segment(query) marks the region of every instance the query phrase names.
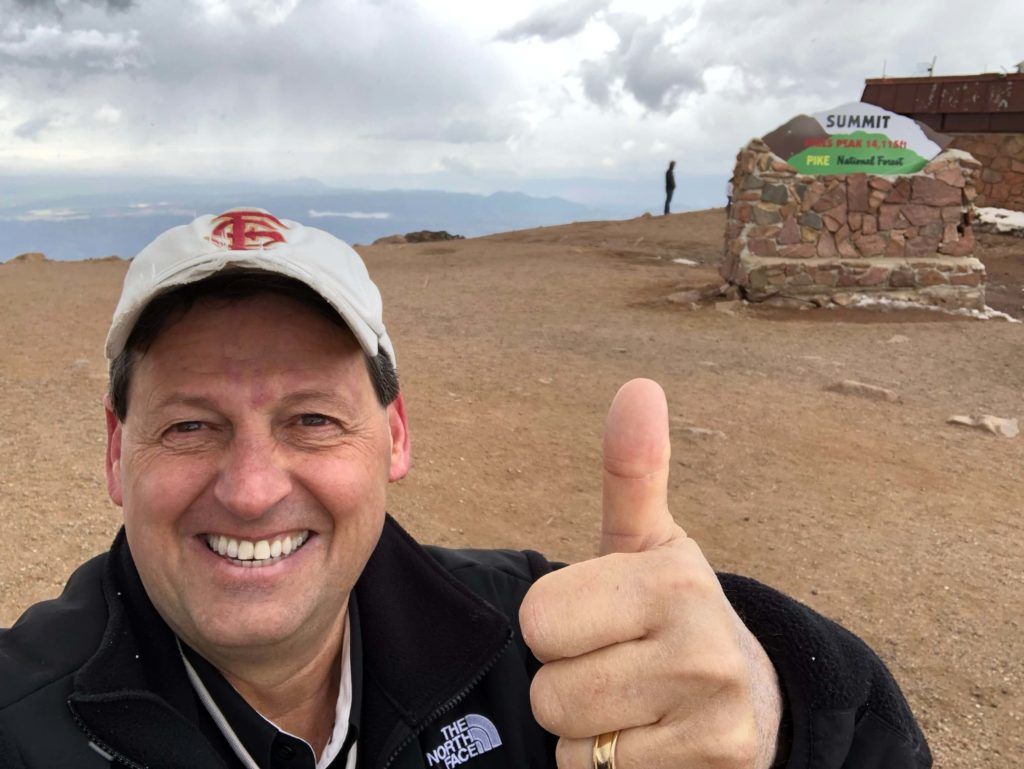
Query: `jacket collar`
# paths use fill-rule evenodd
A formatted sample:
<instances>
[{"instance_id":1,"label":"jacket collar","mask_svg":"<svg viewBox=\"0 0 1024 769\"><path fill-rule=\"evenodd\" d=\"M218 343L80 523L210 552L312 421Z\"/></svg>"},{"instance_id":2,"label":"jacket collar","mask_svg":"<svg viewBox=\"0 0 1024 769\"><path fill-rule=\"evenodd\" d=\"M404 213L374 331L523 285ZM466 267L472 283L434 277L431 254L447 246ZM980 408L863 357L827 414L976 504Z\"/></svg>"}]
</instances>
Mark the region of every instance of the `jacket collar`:
<instances>
[{"instance_id":1,"label":"jacket collar","mask_svg":"<svg viewBox=\"0 0 1024 769\"><path fill-rule=\"evenodd\" d=\"M363 648L363 715L360 734L359 766L383 767L413 737L477 682L492 662L503 652L513 634L509 619L458 581L388 516L379 545L368 562L355 589L359 606Z\"/></svg>"},{"instance_id":2,"label":"jacket collar","mask_svg":"<svg viewBox=\"0 0 1024 769\"><path fill-rule=\"evenodd\" d=\"M512 634L510 621L449 574L391 518L387 515L380 539L355 588L360 610L363 654L363 697L359 752L360 766L383 766L404 744L475 683L491 661L501 654ZM77 673L69 705L78 722L100 748L154 769L188 766L203 769L222 766L217 755L198 728L196 701L178 654L174 636L150 602L141 583L122 529L112 545L102 585L110 617L100 647Z\"/></svg>"},{"instance_id":3,"label":"jacket collar","mask_svg":"<svg viewBox=\"0 0 1024 769\"><path fill-rule=\"evenodd\" d=\"M199 729L195 698L181 662L174 635L149 600L135 566L122 528L115 539L108 556L101 586L108 609L108 621L100 647L76 674L68 704L79 724L102 750L138 765L159 769L188 766L204 769L222 768L219 757Z\"/></svg>"}]
</instances>

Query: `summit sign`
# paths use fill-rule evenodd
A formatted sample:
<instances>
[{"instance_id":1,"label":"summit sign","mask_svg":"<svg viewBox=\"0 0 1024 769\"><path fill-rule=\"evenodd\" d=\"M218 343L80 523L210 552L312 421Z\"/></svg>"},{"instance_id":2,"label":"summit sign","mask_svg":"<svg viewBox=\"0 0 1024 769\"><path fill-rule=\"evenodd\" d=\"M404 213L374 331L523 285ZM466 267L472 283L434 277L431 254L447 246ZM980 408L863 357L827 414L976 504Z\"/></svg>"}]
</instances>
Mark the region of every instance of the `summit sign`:
<instances>
[{"instance_id":1,"label":"summit sign","mask_svg":"<svg viewBox=\"0 0 1024 769\"><path fill-rule=\"evenodd\" d=\"M775 154L784 159L800 173L814 175L839 175L862 172L880 175L912 174L919 171L949 143L948 138L936 133L921 123L870 104L855 102L814 114L798 116L764 137L764 141Z\"/></svg>"}]
</instances>

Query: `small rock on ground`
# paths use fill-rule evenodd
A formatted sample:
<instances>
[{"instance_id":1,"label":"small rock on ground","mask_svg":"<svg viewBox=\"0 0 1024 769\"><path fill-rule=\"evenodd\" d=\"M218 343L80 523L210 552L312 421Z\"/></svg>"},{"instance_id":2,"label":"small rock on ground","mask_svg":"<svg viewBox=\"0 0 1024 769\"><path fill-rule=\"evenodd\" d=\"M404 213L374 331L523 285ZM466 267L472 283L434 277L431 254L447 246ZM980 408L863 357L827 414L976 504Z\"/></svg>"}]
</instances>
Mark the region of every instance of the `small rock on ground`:
<instances>
[{"instance_id":1,"label":"small rock on ground","mask_svg":"<svg viewBox=\"0 0 1024 769\"><path fill-rule=\"evenodd\" d=\"M687 290L673 293L667 296L666 300L671 303L678 304L694 304L698 302L703 298L702 293L698 290Z\"/></svg>"},{"instance_id":2,"label":"small rock on ground","mask_svg":"<svg viewBox=\"0 0 1024 769\"><path fill-rule=\"evenodd\" d=\"M948 423L972 427L1005 437L1012 438L1019 434L1019 427L1017 418L1010 419L997 417L992 415L953 415L947 421Z\"/></svg>"},{"instance_id":3,"label":"small rock on ground","mask_svg":"<svg viewBox=\"0 0 1024 769\"><path fill-rule=\"evenodd\" d=\"M689 437L696 439L725 438L725 433L721 431L702 427L688 426L681 429Z\"/></svg>"},{"instance_id":4,"label":"small rock on ground","mask_svg":"<svg viewBox=\"0 0 1024 769\"><path fill-rule=\"evenodd\" d=\"M717 302L714 306L716 311L734 315L737 310L741 309L743 304L742 300L726 300L728 301Z\"/></svg>"},{"instance_id":5,"label":"small rock on ground","mask_svg":"<svg viewBox=\"0 0 1024 769\"><path fill-rule=\"evenodd\" d=\"M896 392L890 389L852 380L841 380L825 387L826 391L866 398L872 400L895 403L900 402L900 397Z\"/></svg>"}]
</instances>

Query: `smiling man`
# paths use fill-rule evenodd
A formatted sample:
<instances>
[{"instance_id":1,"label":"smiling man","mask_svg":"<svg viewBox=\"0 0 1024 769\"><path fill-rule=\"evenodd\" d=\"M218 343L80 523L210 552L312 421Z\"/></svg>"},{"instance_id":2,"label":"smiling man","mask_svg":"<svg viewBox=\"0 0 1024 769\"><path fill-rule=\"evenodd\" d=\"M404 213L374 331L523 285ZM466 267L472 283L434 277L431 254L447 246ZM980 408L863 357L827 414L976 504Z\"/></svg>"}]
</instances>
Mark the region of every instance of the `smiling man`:
<instances>
[{"instance_id":1,"label":"smiling man","mask_svg":"<svg viewBox=\"0 0 1024 769\"><path fill-rule=\"evenodd\" d=\"M124 511L124 527L109 551L78 568L60 598L34 606L9 630L0 630L0 767L17 769L106 767L290 769L561 767L567 769L838 767L928 767L931 755L906 703L885 667L857 638L810 610L751 580L716 573L668 511L668 412L661 388L646 379L630 382L617 393L605 424L601 556L569 567L551 563L535 552L452 550L418 545L385 512L387 484L405 476L411 464L408 426L379 294L355 251L327 233L256 210L234 210L167 231L138 255L129 269L107 341L111 378L106 404L108 490Z\"/></svg>"}]
</instances>

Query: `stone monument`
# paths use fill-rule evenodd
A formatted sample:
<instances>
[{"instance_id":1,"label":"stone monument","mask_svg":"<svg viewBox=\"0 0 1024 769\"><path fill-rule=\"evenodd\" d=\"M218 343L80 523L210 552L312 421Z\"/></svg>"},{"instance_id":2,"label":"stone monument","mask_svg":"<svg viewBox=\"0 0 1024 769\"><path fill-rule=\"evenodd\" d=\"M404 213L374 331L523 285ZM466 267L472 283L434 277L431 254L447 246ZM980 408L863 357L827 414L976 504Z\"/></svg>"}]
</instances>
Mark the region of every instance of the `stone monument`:
<instances>
[{"instance_id":1,"label":"stone monument","mask_svg":"<svg viewBox=\"0 0 1024 769\"><path fill-rule=\"evenodd\" d=\"M845 304L865 295L957 308L984 308L985 266L975 258L970 209L976 194L972 178L979 165L967 152L947 148L950 140L915 121L869 104L851 103L814 115L800 115L762 138L751 140L739 153L731 182L724 253L719 272L752 302L779 296Z\"/></svg>"}]
</instances>

